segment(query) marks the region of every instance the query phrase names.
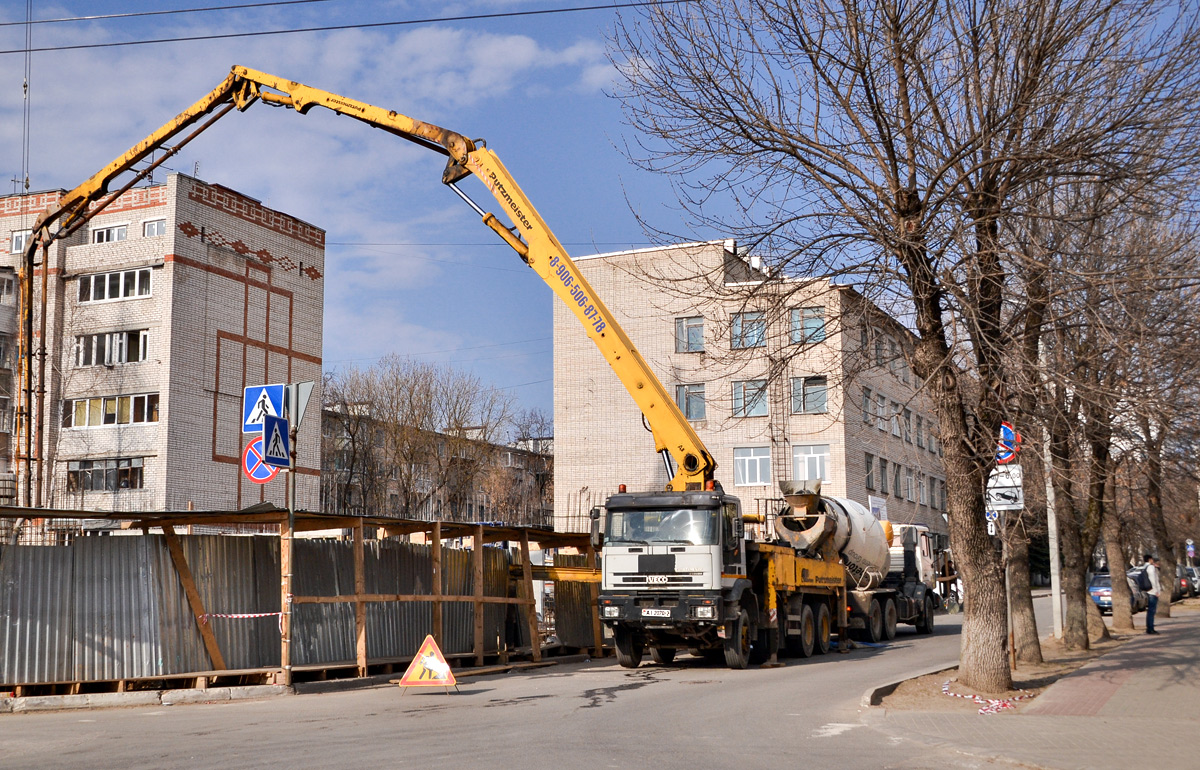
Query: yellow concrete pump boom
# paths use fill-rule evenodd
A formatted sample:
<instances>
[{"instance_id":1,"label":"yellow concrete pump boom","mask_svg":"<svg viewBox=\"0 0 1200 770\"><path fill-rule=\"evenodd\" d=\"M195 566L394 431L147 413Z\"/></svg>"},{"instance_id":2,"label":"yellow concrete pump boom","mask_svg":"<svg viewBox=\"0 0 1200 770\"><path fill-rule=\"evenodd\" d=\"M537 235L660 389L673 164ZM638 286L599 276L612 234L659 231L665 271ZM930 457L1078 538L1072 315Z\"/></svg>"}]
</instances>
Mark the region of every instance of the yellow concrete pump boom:
<instances>
[{"instance_id":1,"label":"yellow concrete pump boom","mask_svg":"<svg viewBox=\"0 0 1200 770\"><path fill-rule=\"evenodd\" d=\"M450 157L441 179L483 217L483 222L515 250L574 313L641 410L653 434L657 451L665 458L671 481L667 490L703 489L713 477L715 462L664 387L495 154L483 145L454 132L392 111L236 65L219 86L70 192L38 218L26 248L27 276L31 276L35 250L72 233L233 108L244 111L256 101L291 108L303 114L316 105L356 119ZM483 211L455 183L470 175L478 177L493 195L513 227L506 227L494 214ZM124 172L134 177L118 190L109 192L109 184ZM134 166L160 148L167 152L140 170ZM203 119L203 124L168 148L166 143ZM27 311L25 324L32 325Z\"/></svg>"}]
</instances>

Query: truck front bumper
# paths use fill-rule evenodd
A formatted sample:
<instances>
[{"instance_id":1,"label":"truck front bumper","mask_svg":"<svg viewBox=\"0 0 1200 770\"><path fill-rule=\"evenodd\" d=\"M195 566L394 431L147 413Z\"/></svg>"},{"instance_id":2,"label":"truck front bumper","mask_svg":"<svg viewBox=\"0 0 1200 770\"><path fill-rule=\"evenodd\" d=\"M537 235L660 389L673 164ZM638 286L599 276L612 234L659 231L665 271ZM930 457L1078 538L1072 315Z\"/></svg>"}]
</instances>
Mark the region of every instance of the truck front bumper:
<instances>
[{"instance_id":1,"label":"truck front bumper","mask_svg":"<svg viewBox=\"0 0 1200 770\"><path fill-rule=\"evenodd\" d=\"M600 620L609 625L632 625L649 629L658 628L678 628L682 626L693 626L697 632L722 624L723 608L721 593L714 591L678 593L671 592L626 594L620 593L607 593L600 596L598 601Z\"/></svg>"}]
</instances>

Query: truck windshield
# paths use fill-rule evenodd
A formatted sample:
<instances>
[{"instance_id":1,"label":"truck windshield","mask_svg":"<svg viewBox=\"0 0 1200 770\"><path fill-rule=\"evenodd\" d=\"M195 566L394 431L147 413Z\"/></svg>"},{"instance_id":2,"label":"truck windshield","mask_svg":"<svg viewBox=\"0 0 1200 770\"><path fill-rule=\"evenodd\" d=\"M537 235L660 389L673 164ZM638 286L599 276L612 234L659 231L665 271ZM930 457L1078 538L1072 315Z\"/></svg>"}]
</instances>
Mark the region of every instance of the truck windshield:
<instances>
[{"instance_id":1,"label":"truck windshield","mask_svg":"<svg viewBox=\"0 0 1200 770\"><path fill-rule=\"evenodd\" d=\"M643 544L660 543L679 543L697 545L709 545L718 543L718 511L711 509L677 509L641 511L620 510L608 512L605 536L606 541Z\"/></svg>"}]
</instances>

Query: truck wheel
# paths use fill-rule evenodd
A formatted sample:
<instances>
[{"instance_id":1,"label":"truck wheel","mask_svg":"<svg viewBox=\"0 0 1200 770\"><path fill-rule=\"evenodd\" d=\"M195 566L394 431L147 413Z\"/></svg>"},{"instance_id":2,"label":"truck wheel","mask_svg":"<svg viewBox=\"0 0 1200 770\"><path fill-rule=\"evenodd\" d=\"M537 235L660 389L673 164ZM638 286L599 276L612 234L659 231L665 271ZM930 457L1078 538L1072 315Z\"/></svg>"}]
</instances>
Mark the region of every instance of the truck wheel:
<instances>
[{"instance_id":1,"label":"truck wheel","mask_svg":"<svg viewBox=\"0 0 1200 770\"><path fill-rule=\"evenodd\" d=\"M801 611L801 633L797 635L788 635L786 644L788 653L793 657L808 658L813 654L817 636L815 620L812 605L804 604Z\"/></svg>"},{"instance_id":2,"label":"truck wheel","mask_svg":"<svg viewBox=\"0 0 1200 770\"><path fill-rule=\"evenodd\" d=\"M894 599L889 598L885 601L884 608L884 637L889 641L895 639L897 624L897 611Z\"/></svg>"},{"instance_id":3,"label":"truck wheel","mask_svg":"<svg viewBox=\"0 0 1200 770\"><path fill-rule=\"evenodd\" d=\"M614 644L618 662L622 667L635 668L639 666L643 656L644 648L644 643L642 639L628 629L616 628L614 632Z\"/></svg>"},{"instance_id":4,"label":"truck wheel","mask_svg":"<svg viewBox=\"0 0 1200 770\"><path fill-rule=\"evenodd\" d=\"M932 599L926 595L924 603L924 612L921 618L915 624L915 629L918 634L927 635L933 633L934 625L934 612Z\"/></svg>"},{"instance_id":5,"label":"truck wheel","mask_svg":"<svg viewBox=\"0 0 1200 770\"><path fill-rule=\"evenodd\" d=\"M879 643L883 638L883 612L878 599L872 599L869 608L863 633L865 641L874 644Z\"/></svg>"},{"instance_id":6,"label":"truck wheel","mask_svg":"<svg viewBox=\"0 0 1200 770\"><path fill-rule=\"evenodd\" d=\"M823 601L816 605L816 616L815 629L814 652L818 654L824 654L828 653L830 648L831 626L831 613L828 604Z\"/></svg>"},{"instance_id":7,"label":"truck wheel","mask_svg":"<svg viewBox=\"0 0 1200 770\"><path fill-rule=\"evenodd\" d=\"M651 659L655 664L662 665L670 665L673 661L677 652L675 648L650 647L650 653Z\"/></svg>"},{"instance_id":8,"label":"truck wheel","mask_svg":"<svg viewBox=\"0 0 1200 770\"><path fill-rule=\"evenodd\" d=\"M727 624L727 637L724 641L724 652L726 664L730 669L745 669L749 664L751 641L751 631L748 613L743 609L739 611L738 617L732 628Z\"/></svg>"}]
</instances>

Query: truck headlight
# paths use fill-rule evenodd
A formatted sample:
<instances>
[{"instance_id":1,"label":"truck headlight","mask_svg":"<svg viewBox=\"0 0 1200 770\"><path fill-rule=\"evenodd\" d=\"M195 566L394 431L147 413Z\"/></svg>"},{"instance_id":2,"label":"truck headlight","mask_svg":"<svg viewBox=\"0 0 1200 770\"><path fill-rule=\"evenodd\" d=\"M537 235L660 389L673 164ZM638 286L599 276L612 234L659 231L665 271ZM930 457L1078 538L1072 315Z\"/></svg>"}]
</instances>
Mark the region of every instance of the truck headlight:
<instances>
[{"instance_id":1,"label":"truck headlight","mask_svg":"<svg viewBox=\"0 0 1200 770\"><path fill-rule=\"evenodd\" d=\"M697 606L693 608L694 617L701 619L714 619L715 615L715 608L712 606Z\"/></svg>"},{"instance_id":2,"label":"truck headlight","mask_svg":"<svg viewBox=\"0 0 1200 770\"><path fill-rule=\"evenodd\" d=\"M608 605L602 607L603 617L608 618L615 618L620 616L620 608L616 606Z\"/></svg>"}]
</instances>

